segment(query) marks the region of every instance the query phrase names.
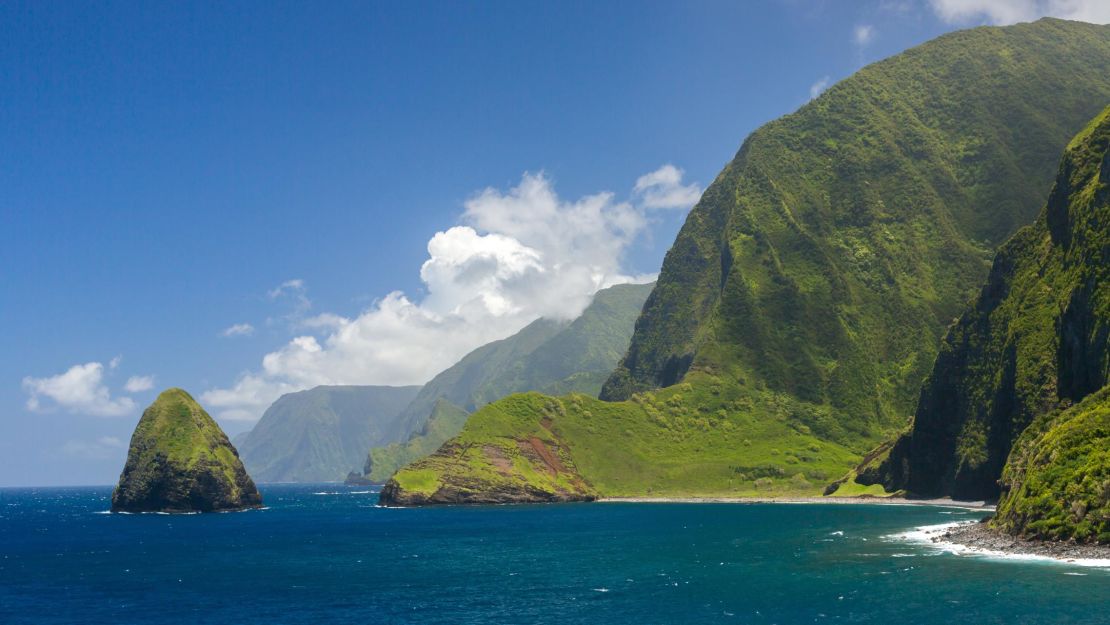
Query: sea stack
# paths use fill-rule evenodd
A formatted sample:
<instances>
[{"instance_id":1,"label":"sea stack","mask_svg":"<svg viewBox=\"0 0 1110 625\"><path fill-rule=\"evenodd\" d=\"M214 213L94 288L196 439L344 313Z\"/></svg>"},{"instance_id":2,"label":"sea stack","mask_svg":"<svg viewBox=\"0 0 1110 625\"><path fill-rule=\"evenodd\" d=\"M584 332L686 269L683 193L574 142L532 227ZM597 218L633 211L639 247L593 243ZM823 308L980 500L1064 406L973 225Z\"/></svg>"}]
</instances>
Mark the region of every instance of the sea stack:
<instances>
[{"instance_id":1,"label":"sea stack","mask_svg":"<svg viewBox=\"0 0 1110 625\"><path fill-rule=\"evenodd\" d=\"M145 410L132 436L127 460L112 499L112 512L189 512L228 511L260 507L263 501L253 481L247 473L236 450L220 427L188 393L177 387L162 392L153 404Z\"/></svg>"}]
</instances>

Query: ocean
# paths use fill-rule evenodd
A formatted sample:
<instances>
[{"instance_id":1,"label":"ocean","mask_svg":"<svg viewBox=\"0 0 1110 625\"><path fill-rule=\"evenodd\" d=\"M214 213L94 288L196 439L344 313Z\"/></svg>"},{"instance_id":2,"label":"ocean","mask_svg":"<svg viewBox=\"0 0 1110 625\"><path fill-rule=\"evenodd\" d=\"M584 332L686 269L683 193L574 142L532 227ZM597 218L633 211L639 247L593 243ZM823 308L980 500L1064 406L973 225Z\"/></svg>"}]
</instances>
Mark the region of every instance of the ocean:
<instances>
[{"instance_id":1,"label":"ocean","mask_svg":"<svg viewBox=\"0 0 1110 625\"><path fill-rule=\"evenodd\" d=\"M612 503L401 509L376 507L377 495L363 488L328 485L262 485L266 510L198 515L108 515L111 488L0 489L0 623L515 623L876 623L955 624L970 623L1110 623L1110 569L1049 562L949 554L926 542L897 536L919 527L980 518L981 512L925 506L786 504L656 504Z\"/></svg>"}]
</instances>

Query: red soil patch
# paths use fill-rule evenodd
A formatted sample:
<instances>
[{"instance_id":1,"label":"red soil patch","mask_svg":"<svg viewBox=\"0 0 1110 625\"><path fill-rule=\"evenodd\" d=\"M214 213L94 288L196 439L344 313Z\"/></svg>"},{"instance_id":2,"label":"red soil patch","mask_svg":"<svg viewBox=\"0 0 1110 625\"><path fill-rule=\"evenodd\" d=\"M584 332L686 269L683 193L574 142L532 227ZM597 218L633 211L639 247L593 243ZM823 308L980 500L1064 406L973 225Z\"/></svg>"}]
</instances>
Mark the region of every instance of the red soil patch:
<instances>
[{"instance_id":1,"label":"red soil patch","mask_svg":"<svg viewBox=\"0 0 1110 625\"><path fill-rule=\"evenodd\" d=\"M547 466L550 472L554 475L560 472L565 472L565 468L559 459L546 445L543 441L536 437L531 437L528 442L532 449L543 461Z\"/></svg>"}]
</instances>

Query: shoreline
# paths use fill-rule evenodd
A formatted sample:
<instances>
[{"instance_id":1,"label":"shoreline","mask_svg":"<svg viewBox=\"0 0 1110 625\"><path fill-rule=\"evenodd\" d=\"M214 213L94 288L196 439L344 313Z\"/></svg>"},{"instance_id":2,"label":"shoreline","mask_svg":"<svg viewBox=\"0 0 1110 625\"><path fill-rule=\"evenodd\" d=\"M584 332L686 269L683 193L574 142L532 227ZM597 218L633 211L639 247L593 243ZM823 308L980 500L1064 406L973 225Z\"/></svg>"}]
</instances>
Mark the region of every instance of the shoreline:
<instances>
[{"instance_id":1,"label":"shoreline","mask_svg":"<svg viewBox=\"0 0 1110 625\"><path fill-rule=\"evenodd\" d=\"M896 536L896 538L926 545L956 555L969 555L1003 559L1032 560L1099 568L1110 568L1110 545L1106 545L1030 540L1001 533L991 529L983 522L966 521L930 526L923 526Z\"/></svg>"},{"instance_id":2,"label":"shoreline","mask_svg":"<svg viewBox=\"0 0 1110 625\"><path fill-rule=\"evenodd\" d=\"M980 501L958 501L947 498L921 499L912 499L901 497L824 497L820 496L806 497L638 497L606 497L597 499L597 503L700 503L755 504L820 504L843 505L881 505L926 506L957 508L990 512L995 511L995 505Z\"/></svg>"}]
</instances>

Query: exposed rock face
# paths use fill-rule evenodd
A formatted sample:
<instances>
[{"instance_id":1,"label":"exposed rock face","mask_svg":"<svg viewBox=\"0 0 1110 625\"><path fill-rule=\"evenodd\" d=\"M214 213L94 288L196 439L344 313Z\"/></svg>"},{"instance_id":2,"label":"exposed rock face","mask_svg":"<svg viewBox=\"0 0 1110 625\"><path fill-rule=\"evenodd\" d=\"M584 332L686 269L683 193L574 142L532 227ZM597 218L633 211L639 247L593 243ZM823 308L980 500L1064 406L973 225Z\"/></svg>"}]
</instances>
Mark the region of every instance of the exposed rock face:
<instances>
[{"instance_id":1,"label":"exposed rock face","mask_svg":"<svg viewBox=\"0 0 1110 625\"><path fill-rule=\"evenodd\" d=\"M505 504L528 503L552 503L586 501L593 501L597 499L597 495L587 491L567 491L555 492L523 483L504 482L506 483L475 481L444 484L430 493L405 490L392 478L382 489L379 500L382 505L397 505L404 506L450 504Z\"/></svg>"},{"instance_id":2,"label":"exposed rock face","mask_svg":"<svg viewBox=\"0 0 1110 625\"><path fill-rule=\"evenodd\" d=\"M128 458L112 498L112 510L124 512L201 512L237 510L262 506L261 496L239 459L237 452L219 426L187 392L177 388L171 388L161 393L154 403L145 410L132 436Z\"/></svg>"},{"instance_id":3,"label":"exposed rock face","mask_svg":"<svg viewBox=\"0 0 1110 625\"><path fill-rule=\"evenodd\" d=\"M999 479L1016 440L1035 421L1078 402L1107 384L1110 367L1110 169L1110 107L1069 144L1047 204L1035 224L1018 232L999 252L987 282L976 301L950 329L921 395L912 431L898 441L878 471L861 470L858 482L869 476L893 489L904 488L918 495L990 500L1000 495Z\"/></svg>"}]
</instances>

